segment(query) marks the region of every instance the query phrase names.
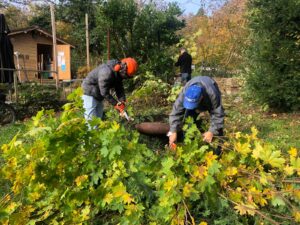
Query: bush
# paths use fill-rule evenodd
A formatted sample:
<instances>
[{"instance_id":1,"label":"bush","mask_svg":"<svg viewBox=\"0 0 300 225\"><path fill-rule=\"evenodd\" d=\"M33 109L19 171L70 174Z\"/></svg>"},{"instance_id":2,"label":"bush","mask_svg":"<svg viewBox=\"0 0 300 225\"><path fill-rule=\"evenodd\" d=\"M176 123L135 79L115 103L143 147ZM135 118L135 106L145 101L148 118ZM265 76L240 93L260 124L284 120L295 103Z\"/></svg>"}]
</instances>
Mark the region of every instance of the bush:
<instances>
[{"instance_id":1,"label":"bush","mask_svg":"<svg viewBox=\"0 0 300 225\"><path fill-rule=\"evenodd\" d=\"M272 108L286 111L291 110L300 110L300 30L299 26L300 4L298 0L275 0L271 1L259 0L251 0L249 3L249 25L251 30L250 43L247 53L248 61L247 70L248 68L247 84L252 95L256 97L258 101L267 104Z\"/></svg>"},{"instance_id":2,"label":"bush","mask_svg":"<svg viewBox=\"0 0 300 225\"><path fill-rule=\"evenodd\" d=\"M53 116L53 111L41 111L34 117L27 133L18 135L8 144L3 145L1 155L3 162L0 172L1 178L7 185L9 190L2 195L0 207L0 224L115 224L128 225L149 224L154 225L187 224L295 224L300 221L300 195L298 178L300 174L300 162L299 153L296 148L292 148L285 154L271 145L263 143L257 136L257 131L254 127L251 134L236 133L224 145L223 154L219 157L213 154L211 147L203 142L199 131L193 121L188 118L184 128L186 133L183 145L178 145L176 152L165 149L156 154L139 141L139 134L129 130L115 121L115 116L105 121L96 118L89 122L91 126L99 129L89 129L83 117L80 96L72 94L77 101L66 104L60 117Z\"/></svg>"},{"instance_id":3,"label":"bush","mask_svg":"<svg viewBox=\"0 0 300 225\"><path fill-rule=\"evenodd\" d=\"M29 83L27 84L22 84L18 89L18 103L13 106L16 108L18 119L22 119L25 117L30 117L36 114L39 110L44 109L53 109L56 111L60 109L64 102L61 99L61 90L57 90L55 85L42 85L35 83Z\"/></svg>"},{"instance_id":4,"label":"bush","mask_svg":"<svg viewBox=\"0 0 300 225\"><path fill-rule=\"evenodd\" d=\"M136 78L134 82L139 83L137 90L136 88L129 97L128 100L131 104L135 110L135 113L139 113L144 115L149 114L157 113L161 113L165 114L166 112L165 106L168 106L167 98L170 93L171 87L169 84L156 77L150 72L147 71L146 73Z\"/></svg>"}]
</instances>

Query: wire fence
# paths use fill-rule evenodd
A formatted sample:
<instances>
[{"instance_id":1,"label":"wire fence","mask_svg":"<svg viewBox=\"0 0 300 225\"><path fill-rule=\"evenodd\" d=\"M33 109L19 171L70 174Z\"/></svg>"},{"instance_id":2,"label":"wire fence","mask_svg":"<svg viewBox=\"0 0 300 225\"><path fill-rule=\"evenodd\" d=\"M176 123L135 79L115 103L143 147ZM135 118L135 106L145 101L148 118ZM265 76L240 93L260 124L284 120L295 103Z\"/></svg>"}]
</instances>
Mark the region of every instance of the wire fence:
<instances>
[{"instance_id":1,"label":"wire fence","mask_svg":"<svg viewBox=\"0 0 300 225\"><path fill-rule=\"evenodd\" d=\"M56 86L57 91L61 91L61 98L62 100L66 100L67 96L75 89L81 86L83 79L58 80L54 79L43 79L42 77L38 79L29 80L29 81L20 82L19 79L18 73L23 72L49 73L56 74L57 74L57 71L47 70L25 69L0 68L0 72L3 71L12 71L13 73L13 82L11 83L0 83L0 92L2 92L6 94L7 95L7 99L5 99L9 102L15 102L17 103L19 99L19 93L22 92L22 88L27 89L26 85L28 84Z\"/></svg>"}]
</instances>

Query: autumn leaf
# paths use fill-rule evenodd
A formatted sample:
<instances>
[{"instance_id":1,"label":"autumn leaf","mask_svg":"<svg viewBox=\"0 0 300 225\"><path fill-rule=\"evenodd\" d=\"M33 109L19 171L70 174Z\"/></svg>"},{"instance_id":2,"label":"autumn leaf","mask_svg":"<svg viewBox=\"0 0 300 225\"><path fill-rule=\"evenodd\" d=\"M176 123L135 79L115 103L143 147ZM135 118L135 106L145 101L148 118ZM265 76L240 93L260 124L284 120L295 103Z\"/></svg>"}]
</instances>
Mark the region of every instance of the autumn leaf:
<instances>
[{"instance_id":1,"label":"autumn leaf","mask_svg":"<svg viewBox=\"0 0 300 225\"><path fill-rule=\"evenodd\" d=\"M104 198L103 201L105 203L110 204L111 203L113 199L113 195L111 193L107 193Z\"/></svg>"},{"instance_id":2,"label":"autumn leaf","mask_svg":"<svg viewBox=\"0 0 300 225\"><path fill-rule=\"evenodd\" d=\"M300 211L294 211L293 214L294 217L296 222L300 222Z\"/></svg>"},{"instance_id":3,"label":"autumn leaf","mask_svg":"<svg viewBox=\"0 0 300 225\"><path fill-rule=\"evenodd\" d=\"M177 183L177 179L171 179L173 180L168 180L164 185L164 189L168 191L169 191L173 188L176 187Z\"/></svg>"},{"instance_id":4,"label":"autumn leaf","mask_svg":"<svg viewBox=\"0 0 300 225\"><path fill-rule=\"evenodd\" d=\"M216 154L215 156L211 150L210 152L206 153L205 157L205 161L206 161L208 168L212 163L217 157Z\"/></svg>"},{"instance_id":5,"label":"autumn leaf","mask_svg":"<svg viewBox=\"0 0 300 225\"><path fill-rule=\"evenodd\" d=\"M112 126L112 130L114 131L118 131L120 127L120 123L119 125L116 121L113 121Z\"/></svg>"},{"instance_id":6,"label":"autumn leaf","mask_svg":"<svg viewBox=\"0 0 300 225\"><path fill-rule=\"evenodd\" d=\"M251 133L252 131L251 137L253 140L257 139L258 129L257 131L256 127L251 127Z\"/></svg>"},{"instance_id":7,"label":"autumn leaf","mask_svg":"<svg viewBox=\"0 0 300 225\"><path fill-rule=\"evenodd\" d=\"M90 210L90 206L85 206L85 207L81 212L82 221L83 219L84 221L89 219L90 217L89 218Z\"/></svg>"},{"instance_id":8,"label":"autumn leaf","mask_svg":"<svg viewBox=\"0 0 300 225\"><path fill-rule=\"evenodd\" d=\"M263 148L260 143L256 143L255 146L255 147L252 153L252 157L256 159L258 159L260 156L260 154L263 150Z\"/></svg>"},{"instance_id":9,"label":"autumn leaf","mask_svg":"<svg viewBox=\"0 0 300 225\"><path fill-rule=\"evenodd\" d=\"M7 212L12 213L14 211L21 205L20 202L11 202L6 208Z\"/></svg>"},{"instance_id":10,"label":"autumn leaf","mask_svg":"<svg viewBox=\"0 0 300 225\"><path fill-rule=\"evenodd\" d=\"M126 192L127 194L126 189L123 183L118 183L120 184L114 187L113 188L113 196L116 197L120 197L126 194Z\"/></svg>"},{"instance_id":11,"label":"autumn leaf","mask_svg":"<svg viewBox=\"0 0 300 225\"><path fill-rule=\"evenodd\" d=\"M234 144L234 148L235 150L243 155L246 155L251 152L250 145L247 141L246 143L237 142L235 143Z\"/></svg>"},{"instance_id":12,"label":"autumn leaf","mask_svg":"<svg viewBox=\"0 0 300 225\"><path fill-rule=\"evenodd\" d=\"M122 199L125 204L129 204L129 203L133 202L133 199L130 194L126 193L122 196Z\"/></svg>"},{"instance_id":13,"label":"autumn leaf","mask_svg":"<svg viewBox=\"0 0 300 225\"><path fill-rule=\"evenodd\" d=\"M256 159L260 159L264 161L265 164L269 164L274 167L281 168L285 162L285 159L281 157L281 152L278 150L274 150L274 147L270 145L268 145L262 146L260 143L256 142L255 147L254 151L253 149L252 157Z\"/></svg>"},{"instance_id":14,"label":"autumn leaf","mask_svg":"<svg viewBox=\"0 0 300 225\"><path fill-rule=\"evenodd\" d=\"M40 193L36 192L31 192L33 193L29 193L28 197L30 201L35 201L40 198L41 194L40 196Z\"/></svg>"},{"instance_id":15,"label":"autumn leaf","mask_svg":"<svg viewBox=\"0 0 300 225\"><path fill-rule=\"evenodd\" d=\"M125 215L129 216L133 214L132 213L136 212L138 209L137 205L133 204L130 204L125 207L126 208ZM155 224L157 223L152 223Z\"/></svg>"},{"instance_id":16,"label":"autumn leaf","mask_svg":"<svg viewBox=\"0 0 300 225\"><path fill-rule=\"evenodd\" d=\"M75 182L77 186L81 186L82 183L88 179L88 176L86 175L80 175L82 176L78 176L75 180Z\"/></svg>"},{"instance_id":17,"label":"autumn leaf","mask_svg":"<svg viewBox=\"0 0 300 225\"><path fill-rule=\"evenodd\" d=\"M208 174L208 168L206 166L202 165L198 167L194 167L193 177L194 176L196 178L200 178L201 180L205 178Z\"/></svg>"},{"instance_id":18,"label":"autumn leaf","mask_svg":"<svg viewBox=\"0 0 300 225\"><path fill-rule=\"evenodd\" d=\"M268 181L266 176L265 173L261 172L263 173L261 173L259 178L261 178L259 180L262 185L264 185L268 184Z\"/></svg>"},{"instance_id":19,"label":"autumn leaf","mask_svg":"<svg viewBox=\"0 0 300 225\"><path fill-rule=\"evenodd\" d=\"M293 147L292 147L288 152L290 156L295 158L296 156L297 158L297 149Z\"/></svg>"},{"instance_id":20,"label":"autumn leaf","mask_svg":"<svg viewBox=\"0 0 300 225\"><path fill-rule=\"evenodd\" d=\"M294 194L296 198L300 201L300 189L296 189L298 190L294 190Z\"/></svg>"},{"instance_id":21,"label":"autumn leaf","mask_svg":"<svg viewBox=\"0 0 300 225\"><path fill-rule=\"evenodd\" d=\"M254 216L255 214L255 207L252 205L246 204L248 205L242 205L240 204L234 207L234 209L236 209L240 215L244 215L248 214Z\"/></svg>"},{"instance_id":22,"label":"autumn leaf","mask_svg":"<svg viewBox=\"0 0 300 225\"><path fill-rule=\"evenodd\" d=\"M183 192L183 196L185 197L189 197L191 193L193 186L193 184L187 183L184 185Z\"/></svg>"},{"instance_id":23,"label":"autumn leaf","mask_svg":"<svg viewBox=\"0 0 300 225\"><path fill-rule=\"evenodd\" d=\"M225 172L226 175L228 176L232 176L236 175L238 171L236 167L228 167Z\"/></svg>"},{"instance_id":24,"label":"autumn leaf","mask_svg":"<svg viewBox=\"0 0 300 225\"><path fill-rule=\"evenodd\" d=\"M294 168L290 166L286 166L284 169L286 175L290 176L291 175L294 173Z\"/></svg>"}]
</instances>

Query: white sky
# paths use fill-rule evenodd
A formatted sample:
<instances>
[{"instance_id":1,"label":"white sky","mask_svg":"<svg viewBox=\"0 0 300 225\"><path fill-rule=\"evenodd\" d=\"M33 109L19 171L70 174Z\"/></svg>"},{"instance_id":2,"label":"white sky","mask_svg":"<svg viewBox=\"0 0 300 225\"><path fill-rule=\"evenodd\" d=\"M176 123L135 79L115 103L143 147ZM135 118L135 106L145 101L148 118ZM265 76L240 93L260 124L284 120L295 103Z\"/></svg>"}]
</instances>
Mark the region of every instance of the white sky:
<instances>
[{"instance_id":1,"label":"white sky","mask_svg":"<svg viewBox=\"0 0 300 225\"><path fill-rule=\"evenodd\" d=\"M227 0L168 0L166 1L173 2L177 2L181 9L184 10L184 14L196 14L201 7L205 7L203 8L207 11L205 12L211 12L215 9L221 7Z\"/></svg>"}]
</instances>

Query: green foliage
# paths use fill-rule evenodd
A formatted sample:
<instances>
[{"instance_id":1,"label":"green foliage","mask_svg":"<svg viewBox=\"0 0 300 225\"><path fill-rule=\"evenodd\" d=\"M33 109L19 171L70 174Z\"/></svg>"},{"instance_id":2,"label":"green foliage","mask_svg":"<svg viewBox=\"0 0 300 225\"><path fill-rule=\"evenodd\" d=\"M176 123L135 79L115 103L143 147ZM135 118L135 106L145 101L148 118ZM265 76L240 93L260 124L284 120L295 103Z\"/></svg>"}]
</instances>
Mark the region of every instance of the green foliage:
<instances>
[{"instance_id":1,"label":"green foliage","mask_svg":"<svg viewBox=\"0 0 300 225\"><path fill-rule=\"evenodd\" d=\"M5 15L6 22L11 30L16 29L20 29L26 27L27 27L29 22L27 13L23 11L17 7L13 5L9 5L7 2L7 7L1 6L1 2L0 4L0 8L4 7L4 9L0 11Z\"/></svg>"},{"instance_id":2,"label":"green foliage","mask_svg":"<svg viewBox=\"0 0 300 225\"><path fill-rule=\"evenodd\" d=\"M85 14L88 13L89 29L89 46L91 59L91 63L99 63L101 60L100 54L103 54L103 49L104 43L103 31L99 32L96 28L97 12L97 5L104 3L102 0L98 0L94 1L90 0L83 1L75 0L70 1L64 0L60 0L58 5L56 5L56 20L64 22L69 28L70 32L63 37L76 47L72 52L71 64L72 74L75 75L77 71L78 67L86 65L86 45L85 38L86 40L85 21ZM64 29L58 31L58 35L64 35ZM93 62L96 60L93 58L97 58L97 62Z\"/></svg>"},{"instance_id":3,"label":"green foliage","mask_svg":"<svg viewBox=\"0 0 300 225\"><path fill-rule=\"evenodd\" d=\"M79 222L102 224L106 222L120 221L124 224L137 224L142 215L143 206L139 203L141 198L146 202L150 195L148 188L149 179L146 175L150 169L151 164L145 163L153 157L152 152L139 143L137 133L128 133L125 129L115 122L104 122L96 119L90 123L100 126L98 130L89 130L78 107L81 103L70 103L65 106L65 110L60 118L55 118L52 111L41 111L34 117L29 131L17 139L12 139L11 148L7 145L3 147L3 156L11 159L6 168L1 171L5 177L16 176L16 181L12 187L14 197L8 207L0 213L2 222L9 218L9 224L30 223L37 223L41 221L48 223L56 223L64 221L66 223L81 223ZM22 168L19 172L15 171L18 168ZM13 155L19 151L18 155Z\"/></svg>"},{"instance_id":4,"label":"green foliage","mask_svg":"<svg viewBox=\"0 0 300 225\"><path fill-rule=\"evenodd\" d=\"M171 88L169 84L158 78L151 72L147 71L144 75L138 76L134 80L137 84L138 88L132 92L132 95L127 99L135 109L136 114L140 113L144 115L150 110L152 111L158 109L165 108L167 102L166 100L170 92ZM164 114L164 112L159 112Z\"/></svg>"},{"instance_id":5,"label":"green foliage","mask_svg":"<svg viewBox=\"0 0 300 225\"><path fill-rule=\"evenodd\" d=\"M300 73L300 34L299 25L300 4L298 0L277 0L273 1L251 0L249 3L249 25L251 30L250 41L248 52L248 74L247 81L250 92L261 102L267 104L272 108L278 109L286 111L291 110L298 110L300 107Z\"/></svg>"},{"instance_id":6,"label":"green foliage","mask_svg":"<svg viewBox=\"0 0 300 225\"><path fill-rule=\"evenodd\" d=\"M38 26L45 30L50 32L51 30L51 21L50 8L48 4L42 4L40 5L32 5L31 9L32 11L33 16L30 18L29 23L30 26Z\"/></svg>"},{"instance_id":7,"label":"green foliage","mask_svg":"<svg viewBox=\"0 0 300 225\"><path fill-rule=\"evenodd\" d=\"M52 109L57 110L61 108L62 104L60 96L60 90L58 91L54 85L40 85L36 83L30 83L26 84L22 84L18 89L19 93L18 94L18 103L13 105L16 109L18 119L22 119L25 117L30 117L35 114L40 110L44 108L45 109Z\"/></svg>"},{"instance_id":8,"label":"green foliage","mask_svg":"<svg viewBox=\"0 0 300 225\"><path fill-rule=\"evenodd\" d=\"M183 87L179 84L180 85L173 86L167 99L170 103L174 103L176 100L179 94L182 90Z\"/></svg>"},{"instance_id":9,"label":"green foliage","mask_svg":"<svg viewBox=\"0 0 300 225\"><path fill-rule=\"evenodd\" d=\"M191 119L184 127L186 136L183 144L179 144L175 152L166 149L157 154L139 142L139 134L131 131L109 118L106 122L96 118L89 122L94 129L89 129L82 113L81 89L77 89L69 98L70 102L64 106L64 111L60 117L55 117L52 111L41 111L34 117L26 133L15 136L9 143L2 146L3 163L0 172L2 178L9 186L9 191L0 197L0 223L5 224L19 224L23 223L34 224L44 223L49 224L153 224L182 224L186 222L192 224L232 224L270 224L276 221L288 224L299 222L300 218L299 206L300 202L299 185L296 180L300 173L300 162L299 153L296 148L292 148L285 154L257 138L257 131L254 127L251 134L236 133L223 147L223 153L219 158L213 154L211 147L202 142L199 131Z\"/></svg>"},{"instance_id":10,"label":"green foliage","mask_svg":"<svg viewBox=\"0 0 300 225\"><path fill-rule=\"evenodd\" d=\"M7 143L19 132L21 133L25 131L26 128L24 124L19 123L15 123L15 124L8 126L4 126L0 127L1 138L0 141L0 146L1 146L6 143Z\"/></svg>"}]
</instances>

